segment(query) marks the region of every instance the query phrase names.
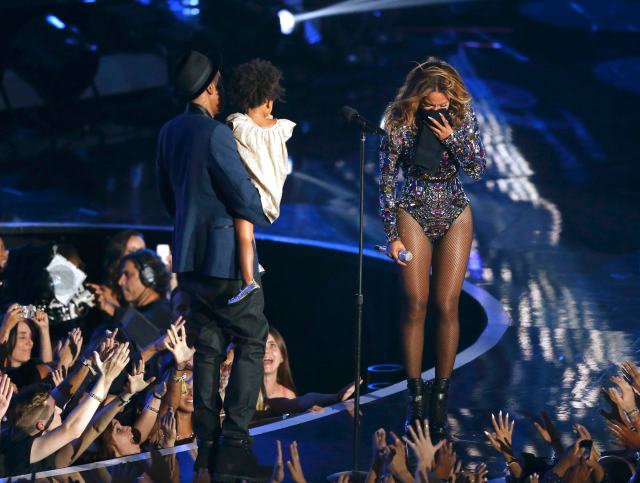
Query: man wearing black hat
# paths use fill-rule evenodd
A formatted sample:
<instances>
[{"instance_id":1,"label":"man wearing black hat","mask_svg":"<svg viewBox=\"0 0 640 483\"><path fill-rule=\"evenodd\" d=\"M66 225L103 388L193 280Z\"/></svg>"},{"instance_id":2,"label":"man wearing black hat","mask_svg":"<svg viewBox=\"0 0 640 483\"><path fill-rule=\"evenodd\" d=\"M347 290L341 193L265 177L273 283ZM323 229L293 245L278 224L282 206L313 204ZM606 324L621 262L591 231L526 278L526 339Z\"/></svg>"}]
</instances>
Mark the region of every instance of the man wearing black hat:
<instances>
[{"instance_id":1,"label":"man wearing black hat","mask_svg":"<svg viewBox=\"0 0 640 483\"><path fill-rule=\"evenodd\" d=\"M174 80L177 93L188 103L185 113L175 117L161 128L157 150L158 179L161 196L168 211L174 219L173 246L173 271L178 273L179 297L188 322L189 339L195 343L194 370L194 423L199 449L194 471L213 469L214 480L244 479L254 481L269 479L272 468L259 466L251 448L248 425L253 416L263 375L263 359L269 324L263 314L264 299L261 291L257 291L237 305L228 305L227 301L242 288L233 219L240 217L260 226L269 224L263 212L260 197L240 159L231 130L213 118L220 110L220 61L213 60L198 52L191 50L178 61ZM235 357L224 403L225 418L221 428L218 417L223 404L219 395L219 368L226 355L226 347L232 337L235 343ZM256 252L254 273L259 274Z\"/></svg>"}]
</instances>

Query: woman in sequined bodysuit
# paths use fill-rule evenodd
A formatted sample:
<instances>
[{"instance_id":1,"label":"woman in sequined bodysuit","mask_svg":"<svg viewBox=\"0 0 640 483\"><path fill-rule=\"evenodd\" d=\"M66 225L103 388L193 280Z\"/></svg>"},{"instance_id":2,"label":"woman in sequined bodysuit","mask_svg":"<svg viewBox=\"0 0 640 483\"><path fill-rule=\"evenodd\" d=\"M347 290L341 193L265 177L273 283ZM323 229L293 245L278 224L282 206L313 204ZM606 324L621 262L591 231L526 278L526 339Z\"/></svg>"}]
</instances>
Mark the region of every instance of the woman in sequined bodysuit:
<instances>
[{"instance_id":1,"label":"woman in sequined bodysuit","mask_svg":"<svg viewBox=\"0 0 640 483\"><path fill-rule=\"evenodd\" d=\"M405 300L401 326L403 349L409 394L407 425L418 419L429 417L432 438L441 439L445 436L446 404L450 377L453 369L459 337L458 305L472 243L473 227L471 209L459 177L461 170L476 181L485 170L485 154L470 96L458 72L451 65L431 56L409 72L403 85L385 111L385 128L387 135L381 145L380 207L387 240L387 254L399 264ZM425 321L429 296L436 316L436 377L434 383L428 384L421 379ZM398 258L402 249L413 253L413 259L406 263ZM401 167L404 175L404 186L396 194L396 183ZM423 142L435 146L425 150Z\"/></svg>"}]
</instances>

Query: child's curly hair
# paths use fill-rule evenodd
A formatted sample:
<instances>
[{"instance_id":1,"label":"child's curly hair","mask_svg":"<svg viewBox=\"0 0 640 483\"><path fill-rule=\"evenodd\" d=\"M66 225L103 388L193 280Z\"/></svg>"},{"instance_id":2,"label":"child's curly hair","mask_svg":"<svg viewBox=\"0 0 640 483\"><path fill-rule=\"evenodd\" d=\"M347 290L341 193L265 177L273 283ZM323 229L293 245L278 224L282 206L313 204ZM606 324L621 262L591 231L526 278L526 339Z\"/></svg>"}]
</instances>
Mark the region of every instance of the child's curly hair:
<instances>
[{"instance_id":1,"label":"child's curly hair","mask_svg":"<svg viewBox=\"0 0 640 483\"><path fill-rule=\"evenodd\" d=\"M269 61L258 59L254 59L236 67L234 74L229 86L229 95L233 102L245 111L259 106L270 100L275 101L284 99L285 90L280 83L283 78L283 73Z\"/></svg>"}]
</instances>

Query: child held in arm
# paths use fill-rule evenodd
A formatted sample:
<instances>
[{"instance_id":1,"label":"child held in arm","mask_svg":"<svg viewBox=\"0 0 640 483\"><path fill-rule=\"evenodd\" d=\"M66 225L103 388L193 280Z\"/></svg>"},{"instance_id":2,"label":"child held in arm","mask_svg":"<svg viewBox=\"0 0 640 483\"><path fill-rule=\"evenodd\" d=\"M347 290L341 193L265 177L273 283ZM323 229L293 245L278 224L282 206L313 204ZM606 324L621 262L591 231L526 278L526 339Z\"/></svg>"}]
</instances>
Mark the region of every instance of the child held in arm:
<instances>
[{"instance_id":1,"label":"child held in arm","mask_svg":"<svg viewBox=\"0 0 640 483\"><path fill-rule=\"evenodd\" d=\"M272 114L274 102L283 99L284 89L280 83L283 78L283 73L269 61L255 59L237 67L229 87L229 94L233 102L243 109L244 113L232 113L227 119L235 138L240 156L254 184L259 192L264 212L271 223L278 219L284 183L288 172L288 158L286 141L291 137L295 123L285 119L275 119ZM254 249L255 245L253 224L244 219L236 218L234 222L239 251L239 261L244 284L239 293L229 300L230 305L242 300L260 287L254 278Z\"/></svg>"}]
</instances>

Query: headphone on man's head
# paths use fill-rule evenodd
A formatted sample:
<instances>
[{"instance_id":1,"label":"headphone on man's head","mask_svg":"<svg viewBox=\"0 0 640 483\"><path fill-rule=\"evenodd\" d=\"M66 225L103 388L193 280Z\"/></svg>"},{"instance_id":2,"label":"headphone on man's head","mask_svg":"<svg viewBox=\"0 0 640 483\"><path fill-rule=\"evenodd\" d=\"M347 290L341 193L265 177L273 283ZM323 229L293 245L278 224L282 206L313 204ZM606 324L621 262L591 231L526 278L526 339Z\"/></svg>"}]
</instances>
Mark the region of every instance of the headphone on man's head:
<instances>
[{"instance_id":1,"label":"headphone on man's head","mask_svg":"<svg viewBox=\"0 0 640 483\"><path fill-rule=\"evenodd\" d=\"M143 285L156 291L156 281L155 272L153 268L141 261L138 265L140 275L140 279Z\"/></svg>"},{"instance_id":2,"label":"headphone on man's head","mask_svg":"<svg viewBox=\"0 0 640 483\"><path fill-rule=\"evenodd\" d=\"M151 265L142 260L140 256L136 256L135 251L133 256L128 256L127 259L132 261L138 270L141 283L147 288L157 291L157 279L155 271Z\"/></svg>"}]
</instances>

